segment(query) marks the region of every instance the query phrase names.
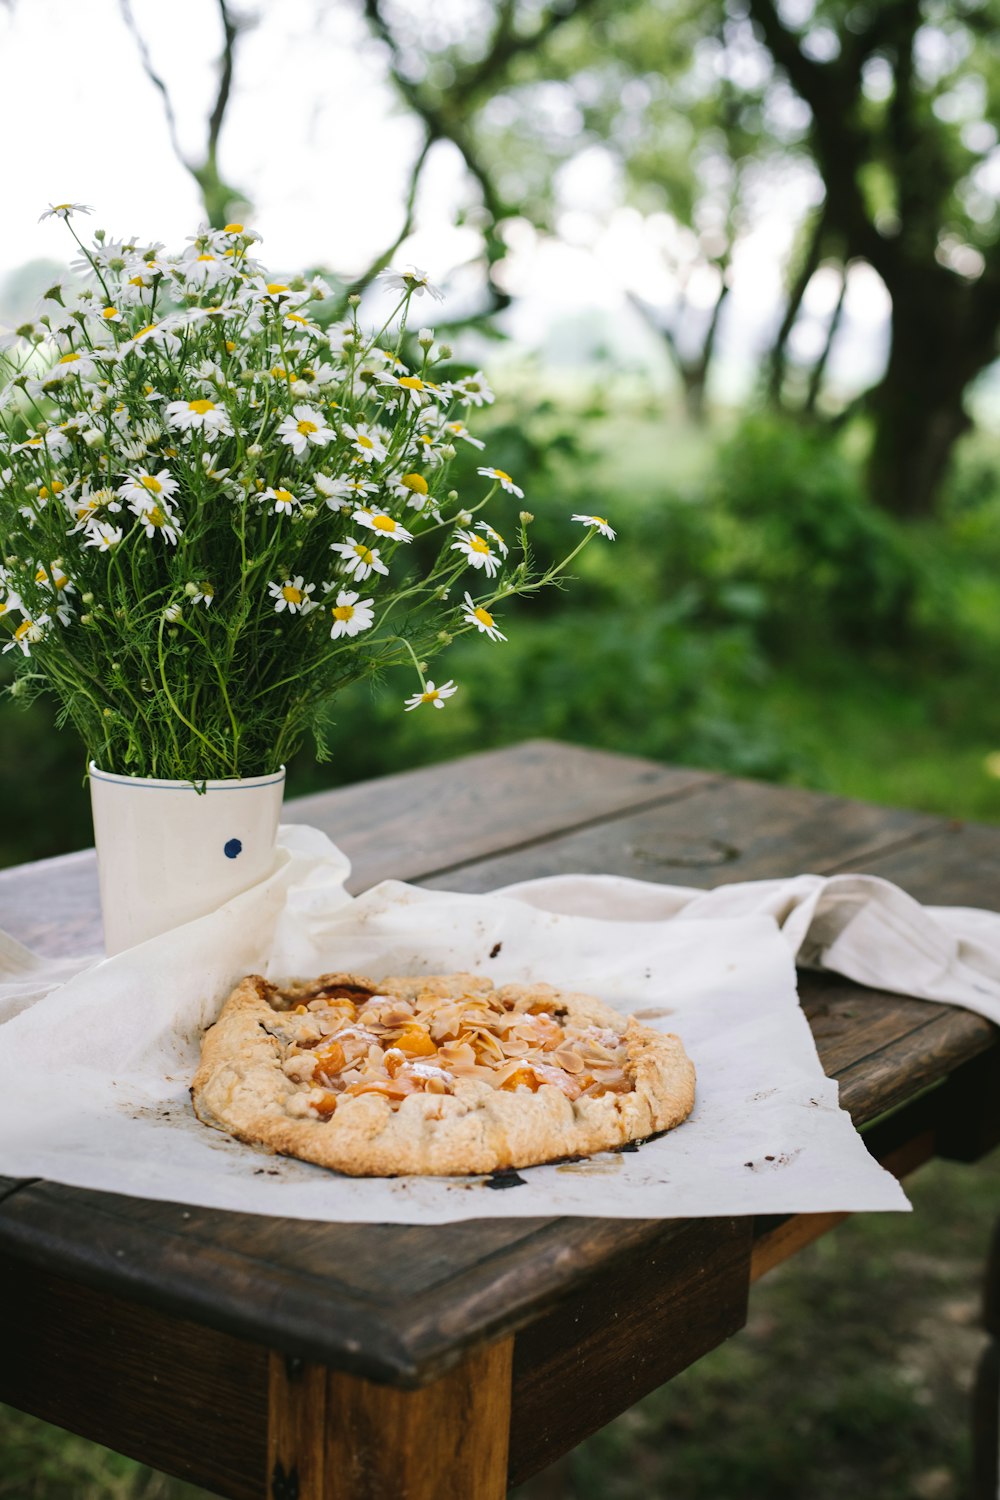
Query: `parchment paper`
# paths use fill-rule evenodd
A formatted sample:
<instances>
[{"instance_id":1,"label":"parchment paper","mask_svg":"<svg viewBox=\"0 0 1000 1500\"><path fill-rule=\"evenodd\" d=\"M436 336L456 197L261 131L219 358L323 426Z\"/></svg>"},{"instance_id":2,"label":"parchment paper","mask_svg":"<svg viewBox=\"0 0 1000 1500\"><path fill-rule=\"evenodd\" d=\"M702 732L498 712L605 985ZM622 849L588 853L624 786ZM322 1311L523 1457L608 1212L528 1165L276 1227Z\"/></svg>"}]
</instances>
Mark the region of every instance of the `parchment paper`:
<instances>
[{"instance_id":1,"label":"parchment paper","mask_svg":"<svg viewBox=\"0 0 1000 1500\"><path fill-rule=\"evenodd\" d=\"M273 876L211 915L107 960L45 964L8 939L0 939L0 1172L190 1204L319 1220L434 1223L463 1218L570 1214L643 1218L909 1207L897 1182L870 1157L822 1070L795 991L795 953L881 987L967 1005L1000 1020L1000 917L984 912L924 909L885 882L865 877L816 877L728 886L708 894L608 877L561 876L478 897L426 890L390 881L354 900L343 889L348 862L323 834L305 827L284 827ZM195 1120L187 1093L204 1031L238 977L255 970L277 979L335 969L371 974L473 969L501 983L537 979L587 991L682 1038L699 1071L696 1110L686 1125L631 1152L602 1154L582 1163L524 1169L515 1188L495 1192L484 1178L351 1179L242 1146Z\"/></svg>"}]
</instances>

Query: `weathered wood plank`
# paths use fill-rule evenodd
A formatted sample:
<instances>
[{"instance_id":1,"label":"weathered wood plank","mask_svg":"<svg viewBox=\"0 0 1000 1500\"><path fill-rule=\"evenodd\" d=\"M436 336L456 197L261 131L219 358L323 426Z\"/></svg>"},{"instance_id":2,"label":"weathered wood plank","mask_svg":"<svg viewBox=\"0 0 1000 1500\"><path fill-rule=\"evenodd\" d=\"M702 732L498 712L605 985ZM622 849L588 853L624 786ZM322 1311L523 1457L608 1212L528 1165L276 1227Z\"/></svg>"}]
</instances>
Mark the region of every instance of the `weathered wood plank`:
<instances>
[{"instance_id":1,"label":"weathered wood plank","mask_svg":"<svg viewBox=\"0 0 1000 1500\"><path fill-rule=\"evenodd\" d=\"M511 1368L513 1341L508 1339L474 1351L464 1362L432 1384L414 1392L399 1391L331 1371L327 1379L326 1472L329 1480L328 1495L343 1495L346 1500L385 1500L388 1495L403 1500L503 1500L507 1489L508 1445L511 1423Z\"/></svg>"},{"instance_id":2,"label":"weathered wood plank","mask_svg":"<svg viewBox=\"0 0 1000 1500\"><path fill-rule=\"evenodd\" d=\"M263 1500L267 1425L267 1362L264 1350L195 1322L154 1311L123 1297L105 1295L40 1269L0 1258L0 1399L162 1470L236 1500Z\"/></svg>"},{"instance_id":3,"label":"weathered wood plank","mask_svg":"<svg viewBox=\"0 0 1000 1500\"><path fill-rule=\"evenodd\" d=\"M510 1482L518 1484L729 1337L745 1323L751 1242L751 1221L745 1218L660 1224L659 1232L647 1245L619 1256L583 1288L517 1336L515 1345Z\"/></svg>"},{"instance_id":4,"label":"weathered wood plank","mask_svg":"<svg viewBox=\"0 0 1000 1500\"><path fill-rule=\"evenodd\" d=\"M798 789L737 780L720 780L700 788L695 796L662 803L541 841L535 846L476 860L425 880L432 887L480 891L544 875L584 872L615 874L662 883L707 888L726 882L787 876L804 872L821 873L866 859L872 852L948 829L947 820L897 809L890 809Z\"/></svg>"}]
</instances>

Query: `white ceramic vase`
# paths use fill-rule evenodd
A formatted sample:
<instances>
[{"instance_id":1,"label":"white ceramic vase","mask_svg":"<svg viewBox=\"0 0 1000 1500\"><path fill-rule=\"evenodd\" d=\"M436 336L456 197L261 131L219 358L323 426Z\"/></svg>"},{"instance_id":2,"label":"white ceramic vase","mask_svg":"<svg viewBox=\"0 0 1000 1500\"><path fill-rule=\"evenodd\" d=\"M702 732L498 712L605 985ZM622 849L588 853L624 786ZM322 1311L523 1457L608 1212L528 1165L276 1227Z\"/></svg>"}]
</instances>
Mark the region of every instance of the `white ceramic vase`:
<instances>
[{"instance_id":1,"label":"white ceramic vase","mask_svg":"<svg viewBox=\"0 0 1000 1500\"><path fill-rule=\"evenodd\" d=\"M202 783L141 778L110 774L91 763L89 772L106 950L109 956L212 911L272 873L285 776L284 768L270 775Z\"/></svg>"}]
</instances>

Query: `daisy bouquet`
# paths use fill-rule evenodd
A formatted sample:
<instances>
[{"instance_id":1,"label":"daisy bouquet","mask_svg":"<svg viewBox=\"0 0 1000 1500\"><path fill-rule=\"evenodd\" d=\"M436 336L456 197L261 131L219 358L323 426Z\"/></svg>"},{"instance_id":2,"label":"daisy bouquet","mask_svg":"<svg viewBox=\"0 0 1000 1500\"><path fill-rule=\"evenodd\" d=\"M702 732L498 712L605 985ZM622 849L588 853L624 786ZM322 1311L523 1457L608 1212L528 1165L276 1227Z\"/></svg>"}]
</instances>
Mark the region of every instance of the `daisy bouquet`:
<instances>
[{"instance_id":1,"label":"daisy bouquet","mask_svg":"<svg viewBox=\"0 0 1000 1500\"><path fill-rule=\"evenodd\" d=\"M66 203L48 211L66 221L79 246L78 279L50 287L35 320L7 334L0 432L0 632L16 673L9 691L22 698L48 688L84 740L89 757L105 771L191 781L265 774L289 759L311 729L323 753L320 723L345 685L402 664L414 674L405 709L441 705L457 688L426 676L431 658L464 631L502 643L502 602L554 582L605 521L581 515L586 532L561 562L536 570L528 546L529 513L521 511L510 546L486 514L496 496L524 497L508 473L482 462L475 494L458 494L449 477L459 444L483 448L464 421L492 397L483 374L449 376L451 354L427 328L407 333L412 301L440 295L417 270L384 274L395 307L377 332L361 330L354 296L339 321L323 320L333 291L321 277L275 280L253 255L258 236L238 223L199 232L176 257L157 244L112 241L99 231L85 244L71 220L86 207Z\"/></svg>"}]
</instances>

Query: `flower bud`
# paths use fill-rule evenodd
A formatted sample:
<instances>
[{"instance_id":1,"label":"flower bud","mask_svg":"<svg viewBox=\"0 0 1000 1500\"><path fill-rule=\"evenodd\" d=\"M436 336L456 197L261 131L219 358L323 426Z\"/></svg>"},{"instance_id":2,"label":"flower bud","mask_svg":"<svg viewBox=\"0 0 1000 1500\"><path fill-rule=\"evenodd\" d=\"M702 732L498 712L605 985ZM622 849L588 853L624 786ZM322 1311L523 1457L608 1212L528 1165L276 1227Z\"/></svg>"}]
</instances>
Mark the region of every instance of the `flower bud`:
<instances>
[{"instance_id":1,"label":"flower bud","mask_svg":"<svg viewBox=\"0 0 1000 1500\"><path fill-rule=\"evenodd\" d=\"M167 607L163 612L163 619L170 623L175 623L180 620L182 613L182 609L180 604L174 604Z\"/></svg>"},{"instance_id":2,"label":"flower bud","mask_svg":"<svg viewBox=\"0 0 1000 1500\"><path fill-rule=\"evenodd\" d=\"M439 356L443 361L452 358L453 350L451 346L447 344L440 344L438 352Z\"/></svg>"},{"instance_id":3,"label":"flower bud","mask_svg":"<svg viewBox=\"0 0 1000 1500\"><path fill-rule=\"evenodd\" d=\"M530 525L535 519L534 514L526 510L522 510L519 514L519 520L522 525Z\"/></svg>"},{"instance_id":4,"label":"flower bud","mask_svg":"<svg viewBox=\"0 0 1000 1500\"><path fill-rule=\"evenodd\" d=\"M350 294L347 300L350 307L356 308L360 305L361 299L360 295L356 294Z\"/></svg>"},{"instance_id":5,"label":"flower bud","mask_svg":"<svg viewBox=\"0 0 1000 1500\"><path fill-rule=\"evenodd\" d=\"M198 586L193 582L190 581L184 585L184 594L191 598L198 593Z\"/></svg>"},{"instance_id":6,"label":"flower bud","mask_svg":"<svg viewBox=\"0 0 1000 1500\"><path fill-rule=\"evenodd\" d=\"M314 519L318 512L316 506L306 503L301 506L300 513L303 519L309 520Z\"/></svg>"},{"instance_id":7,"label":"flower bud","mask_svg":"<svg viewBox=\"0 0 1000 1500\"><path fill-rule=\"evenodd\" d=\"M426 350L430 348L434 340L434 330L427 328L421 328L418 334L418 342L422 348Z\"/></svg>"},{"instance_id":8,"label":"flower bud","mask_svg":"<svg viewBox=\"0 0 1000 1500\"><path fill-rule=\"evenodd\" d=\"M454 489L449 491L446 497L449 503L455 503L458 499L458 492Z\"/></svg>"},{"instance_id":9,"label":"flower bud","mask_svg":"<svg viewBox=\"0 0 1000 1500\"><path fill-rule=\"evenodd\" d=\"M105 441L104 434L96 428L90 428L82 434L83 442L88 448L95 449L103 447Z\"/></svg>"},{"instance_id":10,"label":"flower bud","mask_svg":"<svg viewBox=\"0 0 1000 1500\"><path fill-rule=\"evenodd\" d=\"M450 444L445 444L439 449L439 453L442 459L447 462L452 461L456 456L456 450L454 446Z\"/></svg>"},{"instance_id":11,"label":"flower bud","mask_svg":"<svg viewBox=\"0 0 1000 1500\"><path fill-rule=\"evenodd\" d=\"M80 617L81 624L88 625L93 622L93 616L89 613L83 613Z\"/></svg>"},{"instance_id":12,"label":"flower bud","mask_svg":"<svg viewBox=\"0 0 1000 1500\"><path fill-rule=\"evenodd\" d=\"M437 633L437 638L440 643L445 646L452 644L453 639L452 635L446 630L442 630Z\"/></svg>"},{"instance_id":13,"label":"flower bud","mask_svg":"<svg viewBox=\"0 0 1000 1500\"><path fill-rule=\"evenodd\" d=\"M248 446L246 451L248 457L256 458L262 455L263 450L261 445L256 443Z\"/></svg>"},{"instance_id":14,"label":"flower bud","mask_svg":"<svg viewBox=\"0 0 1000 1500\"><path fill-rule=\"evenodd\" d=\"M88 606L94 603L94 597L93 593L88 591L81 595L81 603Z\"/></svg>"}]
</instances>

